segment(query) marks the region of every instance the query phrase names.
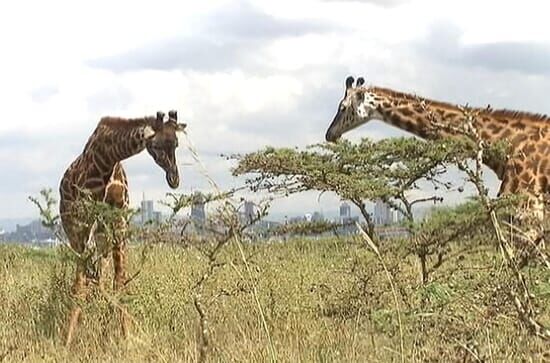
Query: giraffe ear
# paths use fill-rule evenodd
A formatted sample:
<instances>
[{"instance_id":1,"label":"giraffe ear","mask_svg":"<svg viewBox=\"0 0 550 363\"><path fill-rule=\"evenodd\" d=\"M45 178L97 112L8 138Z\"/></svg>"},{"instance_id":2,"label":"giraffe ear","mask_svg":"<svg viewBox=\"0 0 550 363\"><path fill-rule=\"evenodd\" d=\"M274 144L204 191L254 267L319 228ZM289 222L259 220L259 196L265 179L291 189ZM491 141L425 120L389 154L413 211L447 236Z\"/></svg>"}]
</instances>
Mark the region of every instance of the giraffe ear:
<instances>
[{"instance_id":1,"label":"giraffe ear","mask_svg":"<svg viewBox=\"0 0 550 363\"><path fill-rule=\"evenodd\" d=\"M168 115L171 120L177 121L178 117L177 116L177 112L176 110L172 110L170 111L169 111Z\"/></svg>"},{"instance_id":2,"label":"giraffe ear","mask_svg":"<svg viewBox=\"0 0 550 363\"><path fill-rule=\"evenodd\" d=\"M176 130L177 131L181 132L185 131L185 130L187 126L187 124L183 123L177 123Z\"/></svg>"},{"instance_id":3,"label":"giraffe ear","mask_svg":"<svg viewBox=\"0 0 550 363\"><path fill-rule=\"evenodd\" d=\"M361 87L365 82L364 78L363 77L359 77L356 82L356 87Z\"/></svg>"},{"instance_id":4,"label":"giraffe ear","mask_svg":"<svg viewBox=\"0 0 550 363\"><path fill-rule=\"evenodd\" d=\"M161 129L162 129L165 114L161 111L158 111L156 115L156 118L153 125L152 125L154 130L157 131Z\"/></svg>"}]
</instances>

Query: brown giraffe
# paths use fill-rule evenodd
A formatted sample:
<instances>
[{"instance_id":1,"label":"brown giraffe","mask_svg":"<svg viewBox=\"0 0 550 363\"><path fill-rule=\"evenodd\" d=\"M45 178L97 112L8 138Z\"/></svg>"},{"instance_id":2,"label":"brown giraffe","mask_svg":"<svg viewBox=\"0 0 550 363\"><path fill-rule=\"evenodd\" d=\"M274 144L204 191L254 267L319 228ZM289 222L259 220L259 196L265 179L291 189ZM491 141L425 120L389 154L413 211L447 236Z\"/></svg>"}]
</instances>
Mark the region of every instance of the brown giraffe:
<instances>
[{"instance_id":1,"label":"brown giraffe","mask_svg":"<svg viewBox=\"0 0 550 363\"><path fill-rule=\"evenodd\" d=\"M164 113L158 111L156 117L146 117L134 119L107 117L102 118L86 144L83 151L72 163L66 171L60 183L60 214L63 228L71 246L78 254L83 253L89 234L95 234L97 239L101 239L101 233L79 225L78 203L83 196L82 191L89 192L94 200L103 201L117 208L128 208L129 198L127 176L120 162L146 149L153 159L166 172L166 181L171 188L177 188L179 184L179 176L175 153L178 143L176 132L185 130L186 125L177 122L177 111L170 111L168 121L164 122ZM126 244L124 233L128 222L122 218L116 224L117 238L111 249L114 269L114 290L120 290L126 283ZM87 296L89 283L95 279L90 273L85 261L79 259L72 291L74 297L82 300ZM80 306L75 306L70 314L66 342L67 346L71 342L81 311ZM99 264L99 275L106 262L106 250ZM121 322L124 335L127 331L126 320L122 314Z\"/></svg>"},{"instance_id":2,"label":"brown giraffe","mask_svg":"<svg viewBox=\"0 0 550 363\"><path fill-rule=\"evenodd\" d=\"M550 117L545 115L509 110L493 110L489 108L465 108L477 115L474 126L484 142L490 144L500 140L508 140L512 149L506 160L488 159L483 160L486 165L495 172L501 181L499 195L513 193L525 193L528 197L527 205L534 219L541 222L544 217L544 194L549 193L550 159ZM454 135L456 128L464 118L464 108L449 103L431 100L381 87L365 86L363 78L359 78L354 86L354 77L347 77L345 84L345 95L339 106L337 113L326 133L326 140L331 142L336 140L343 134L373 119L377 119L426 139L432 139ZM440 125L435 127L434 120Z\"/></svg>"}]
</instances>

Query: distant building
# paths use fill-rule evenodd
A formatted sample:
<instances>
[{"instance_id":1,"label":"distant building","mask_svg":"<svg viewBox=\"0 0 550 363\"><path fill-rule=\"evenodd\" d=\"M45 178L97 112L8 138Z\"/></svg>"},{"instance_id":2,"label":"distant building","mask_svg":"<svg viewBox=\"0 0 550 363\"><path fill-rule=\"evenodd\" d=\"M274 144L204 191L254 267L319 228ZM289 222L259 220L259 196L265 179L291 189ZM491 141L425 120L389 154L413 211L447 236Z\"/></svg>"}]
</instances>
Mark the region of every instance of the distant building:
<instances>
[{"instance_id":1,"label":"distant building","mask_svg":"<svg viewBox=\"0 0 550 363\"><path fill-rule=\"evenodd\" d=\"M250 222L256 218L255 206L254 202L250 201L245 201L244 204L244 215L246 222Z\"/></svg>"},{"instance_id":2,"label":"distant building","mask_svg":"<svg viewBox=\"0 0 550 363\"><path fill-rule=\"evenodd\" d=\"M288 224L301 223L305 221L305 217L301 216L294 216L286 219Z\"/></svg>"},{"instance_id":3,"label":"distant building","mask_svg":"<svg viewBox=\"0 0 550 363\"><path fill-rule=\"evenodd\" d=\"M142 200L141 205L141 223L144 224L151 222L155 220L154 215L154 204L152 200Z\"/></svg>"},{"instance_id":4,"label":"distant building","mask_svg":"<svg viewBox=\"0 0 550 363\"><path fill-rule=\"evenodd\" d=\"M314 222L321 222L325 220L325 219L322 213L317 211L315 211L312 216L311 220Z\"/></svg>"},{"instance_id":5,"label":"distant building","mask_svg":"<svg viewBox=\"0 0 550 363\"><path fill-rule=\"evenodd\" d=\"M13 242L34 243L38 243L42 241L55 239L54 234L50 229L43 226L41 221L37 219L26 225L21 225L17 224L15 232L8 233L4 233L0 235L0 239L3 240Z\"/></svg>"},{"instance_id":6,"label":"distant building","mask_svg":"<svg viewBox=\"0 0 550 363\"><path fill-rule=\"evenodd\" d=\"M391 207L380 199L375 201L374 212L373 218L375 225L389 225L394 223L394 215Z\"/></svg>"},{"instance_id":7,"label":"distant building","mask_svg":"<svg viewBox=\"0 0 550 363\"><path fill-rule=\"evenodd\" d=\"M195 192L193 198L194 198L193 203L191 207L191 214L190 216L192 220L198 222L202 222L206 221L205 200L204 195L199 192Z\"/></svg>"},{"instance_id":8,"label":"distant building","mask_svg":"<svg viewBox=\"0 0 550 363\"><path fill-rule=\"evenodd\" d=\"M154 222L154 223L158 223L162 222L163 217L161 212L154 209L154 204L153 200L146 200L144 195L141 205L140 213L135 216L134 223L143 225Z\"/></svg>"},{"instance_id":9,"label":"distant building","mask_svg":"<svg viewBox=\"0 0 550 363\"><path fill-rule=\"evenodd\" d=\"M343 221L351 217L351 209L350 205L346 202L342 202L339 209L340 214L339 212L340 221Z\"/></svg>"}]
</instances>

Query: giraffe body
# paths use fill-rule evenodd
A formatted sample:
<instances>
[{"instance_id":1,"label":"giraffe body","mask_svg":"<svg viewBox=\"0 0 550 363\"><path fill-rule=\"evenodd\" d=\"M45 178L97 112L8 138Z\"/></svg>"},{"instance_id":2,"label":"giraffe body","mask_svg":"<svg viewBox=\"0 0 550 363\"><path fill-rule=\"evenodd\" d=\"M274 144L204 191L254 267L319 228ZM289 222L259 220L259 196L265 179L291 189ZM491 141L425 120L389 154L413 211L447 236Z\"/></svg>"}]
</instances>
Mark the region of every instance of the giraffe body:
<instances>
[{"instance_id":1,"label":"giraffe body","mask_svg":"<svg viewBox=\"0 0 550 363\"><path fill-rule=\"evenodd\" d=\"M60 183L60 213L62 225L72 248L79 254L84 252L90 235L102 242L102 231L97 231L89 226L85 227L79 220L78 207L85 193L90 193L93 200L102 201L116 208L126 209L129 205L128 181L121 162L126 159L141 152L146 149L156 162L166 173L166 179L170 187L175 188L179 185L179 175L175 155L177 144L176 132L184 130L186 124L177 124L177 112L171 110L167 123L163 122L164 114L158 111L157 117L148 117L136 119L129 119L106 117L101 119L82 152L70 165L64 174ZM126 282L126 242L125 233L128 221L121 218L114 221L115 241L111 247L114 270L114 288L117 290L122 288ZM79 260L71 293L77 298L82 299L87 295L88 285L95 278L90 275L84 261ZM80 308L76 307L71 311L66 343L70 345L80 313ZM109 250L103 250L100 264L99 279L107 257ZM126 334L125 320L122 316L123 329Z\"/></svg>"},{"instance_id":2,"label":"giraffe body","mask_svg":"<svg viewBox=\"0 0 550 363\"><path fill-rule=\"evenodd\" d=\"M345 95L339 105L338 111L326 133L326 141L335 141L344 133L357 127L373 119L377 119L425 139L435 139L447 136L458 136L459 132L455 131L463 121L465 109L477 115L474 127L483 141L489 145L498 141L507 140L510 146L509 155L504 159L484 158L484 163L493 170L501 181L499 195L515 193L522 193L528 196L527 206L530 214L540 221L544 219L544 198L550 191L550 117L545 115L509 110L493 110L489 107L485 108L477 108L461 107L450 103L432 100L382 87L364 86L364 80L360 77L354 87L354 78L347 77Z\"/></svg>"}]
</instances>

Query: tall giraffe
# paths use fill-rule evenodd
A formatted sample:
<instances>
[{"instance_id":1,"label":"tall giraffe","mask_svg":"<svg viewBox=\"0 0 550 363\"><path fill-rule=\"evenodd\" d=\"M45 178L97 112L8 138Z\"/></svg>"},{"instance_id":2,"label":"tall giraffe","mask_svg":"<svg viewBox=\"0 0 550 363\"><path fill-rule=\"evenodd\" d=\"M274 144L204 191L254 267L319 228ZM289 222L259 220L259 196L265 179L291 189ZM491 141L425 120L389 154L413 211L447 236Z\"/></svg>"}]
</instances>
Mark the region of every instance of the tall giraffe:
<instances>
[{"instance_id":1,"label":"tall giraffe","mask_svg":"<svg viewBox=\"0 0 550 363\"><path fill-rule=\"evenodd\" d=\"M101 232L90 231L91 227L83 227L79 220L78 209L85 192L90 194L94 200L105 202L117 208L127 209L129 204L128 182L121 161L139 153L145 149L165 172L168 185L175 190L179 184L179 174L175 154L178 143L176 132L185 130L186 125L177 122L177 111L170 111L168 120L164 122L165 114L159 111L156 116L131 119L108 117L102 118L87 142L82 153L75 159L66 171L60 183L60 214L63 228L73 249L80 254L85 251L85 245L90 233L96 234L96 238L101 239ZM126 266L127 262L125 232L128 221L121 217L116 223L116 240L112 247L112 255L114 270L114 290L120 290L126 283ZM76 275L72 288L72 295L78 299L84 299L88 293L88 285L94 278L88 270L85 261L78 259ZM82 309L77 304L70 313L66 341L67 346L71 341ZM122 313L121 321L123 332L127 333L125 317ZM106 261L106 250L105 255L101 258L99 275Z\"/></svg>"},{"instance_id":2,"label":"tall giraffe","mask_svg":"<svg viewBox=\"0 0 550 363\"><path fill-rule=\"evenodd\" d=\"M495 172L501 183L499 194L523 193L528 196L527 204L529 211L538 222L544 219L544 194L550 193L550 117L545 115L509 110L493 110L489 108L466 108L477 115L474 126L482 139L488 144L501 140L508 140L511 148L510 153L506 159L487 158L482 161ZM373 86L364 86L364 78L359 78L354 87L354 78L350 76L345 81L345 96L341 101L337 112L326 133L326 140L331 142L336 140L343 134L373 119L377 119L426 139L435 139L445 136L452 136L457 133L456 128L464 118L464 108L445 102L432 100L385 88ZM434 127L434 118L439 125L447 127Z\"/></svg>"}]
</instances>

